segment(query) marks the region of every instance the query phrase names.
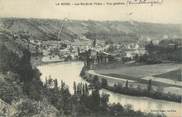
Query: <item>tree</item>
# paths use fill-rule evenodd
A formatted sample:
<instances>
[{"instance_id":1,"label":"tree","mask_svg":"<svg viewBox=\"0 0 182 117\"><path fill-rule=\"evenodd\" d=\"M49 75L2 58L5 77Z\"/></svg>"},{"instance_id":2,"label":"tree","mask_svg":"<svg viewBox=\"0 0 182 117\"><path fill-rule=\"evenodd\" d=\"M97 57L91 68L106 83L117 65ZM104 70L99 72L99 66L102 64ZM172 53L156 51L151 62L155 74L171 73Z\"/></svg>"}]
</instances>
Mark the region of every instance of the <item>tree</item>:
<instances>
[{"instance_id":1,"label":"tree","mask_svg":"<svg viewBox=\"0 0 182 117\"><path fill-rule=\"evenodd\" d=\"M97 75L96 74L92 80L91 79L90 85L92 89L97 89L98 91L101 87L101 84L99 80Z\"/></svg>"},{"instance_id":2,"label":"tree","mask_svg":"<svg viewBox=\"0 0 182 117\"><path fill-rule=\"evenodd\" d=\"M85 95L88 96L89 95L89 91L88 86L85 82Z\"/></svg>"},{"instance_id":3,"label":"tree","mask_svg":"<svg viewBox=\"0 0 182 117\"><path fill-rule=\"evenodd\" d=\"M49 88L53 87L53 80L50 75L49 78L47 82L47 87Z\"/></svg>"},{"instance_id":4,"label":"tree","mask_svg":"<svg viewBox=\"0 0 182 117\"><path fill-rule=\"evenodd\" d=\"M150 92L152 88L152 80L150 79L148 83L148 92Z\"/></svg>"},{"instance_id":5,"label":"tree","mask_svg":"<svg viewBox=\"0 0 182 117\"><path fill-rule=\"evenodd\" d=\"M77 92L77 89L76 82L74 80L73 86L74 94L78 93Z\"/></svg>"},{"instance_id":6,"label":"tree","mask_svg":"<svg viewBox=\"0 0 182 117\"><path fill-rule=\"evenodd\" d=\"M134 57L134 58L136 62L140 62L140 58L138 54L137 53Z\"/></svg>"},{"instance_id":7,"label":"tree","mask_svg":"<svg viewBox=\"0 0 182 117\"><path fill-rule=\"evenodd\" d=\"M33 116L39 113L37 107L38 107L38 103L36 103L29 99L25 99L27 100L23 100L20 105L19 103L17 106L17 110L18 110L16 114L18 117Z\"/></svg>"},{"instance_id":8,"label":"tree","mask_svg":"<svg viewBox=\"0 0 182 117\"><path fill-rule=\"evenodd\" d=\"M58 86L58 82L57 79L52 80L54 81L54 88L56 88L57 90Z\"/></svg>"},{"instance_id":9,"label":"tree","mask_svg":"<svg viewBox=\"0 0 182 117\"><path fill-rule=\"evenodd\" d=\"M109 94L102 93L100 101L102 107L105 109L107 108L107 104L109 101Z\"/></svg>"},{"instance_id":10,"label":"tree","mask_svg":"<svg viewBox=\"0 0 182 117\"><path fill-rule=\"evenodd\" d=\"M93 42L93 47L97 46L96 45L96 39L94 39Z\"/></svg>"},{"instance_id":11,"label":"tree","mask_svg":"<svg viewBox=\"0 0 182 117\"><path fill-rule=\"evenodd\" d=\"M104 88L108 86L108 83L106 79L102 78L101 82L101 86Z\"/></svg>"},{"instance_id":12,"label":"tree","mask_svg":"<svg viewBox=\"0 0 182 117\"><path fill-rule=\"evenodd\" d=\"M78 56L80 56L80 48L79 47L77 48Z\"/></svg>"},{"instance_id":13,"label":"tree","mask_svg":"<svg viewBox=\"0 0 182 117\"><path fill-rule=\"evenodd\" d=\"M2 81L0 83L0 98L6 102L8 103L12 103L10 102L19 98L19 96L23 95L23 92L18 85L13 83L14 82Z\"/></svg>"},{"instance_id":14,"label":"tree","mask_svg":"<svg viewBox=\"0 0 182 117\"><path fill-rule=\"evenodd\" d=\"M125 88L128 88L128 79L125 84Z\"/></svg>"},{"instance_id":15,"label":"tree","mask_svg":"<svg viewBox=\"0 0 182 117\"><path fill-rule=\"evenodd\" d=\"M92 102L92 107L94 111L98 111L100 103L100 97L99 90L97 89L93 89L95 90L92 90L91 98Z\"/></svg>"},{"instance_id":16,"label":"tree","mask_svg":"<svg viewBox=\"0 0 182 117\"><path fill-rule=\"evenodd\" d=\"M124 109L123 106L118 103L116 104L112 104L111 107L110 107L111 109L110 110L111 111L111 114L115 115L115 116L119 116L120 115L121 116L121 114L124 114L122 113ZM122 116L123 116L123 115Z\"/></svg>"}]
</instances>

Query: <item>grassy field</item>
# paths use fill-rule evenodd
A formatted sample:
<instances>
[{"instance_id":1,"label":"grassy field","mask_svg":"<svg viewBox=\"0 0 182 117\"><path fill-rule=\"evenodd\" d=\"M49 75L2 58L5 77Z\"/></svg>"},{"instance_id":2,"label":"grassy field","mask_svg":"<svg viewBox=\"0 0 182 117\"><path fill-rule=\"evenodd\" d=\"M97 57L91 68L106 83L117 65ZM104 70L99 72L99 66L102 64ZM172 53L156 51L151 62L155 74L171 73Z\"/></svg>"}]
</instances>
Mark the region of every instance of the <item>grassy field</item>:
<instances>
[{"instance_id":1,"label":"grassy field","mask_svg":"<svg viewBox=\"0 0 182 117\"><path fill-rule=\"evenodd\" d=\"M95 72L101 74L109 74L119 75L121 77L132 79L135 78L142 78L148 76L152 76L161 75L157 77L168 78L169 78L173 80L177 80L180 76L181 75L175 75L176 72L170 72L173 71L178 71L179 68L182 68L182 64L178 64L171 63L167 64L163 64L147 65L131 65L119 64L115 64L101 65L97 67L96 66ZM165 73L170 73L168 74ZM168 75L170 74L171 74L172 75Z\"/></svg>"},{"instance_id":2,"label":"grassy field","mask_svg":"<svg viewBox=\"0 0 182 117\"><path fill-rule=\"evenodd\" d=\"M132 86L136 88L139 86L140 86L145 89L147 86L149 81L148 80L152 79L152 85L154 90L157 91L158 91L159 88L161 92L168 94L168 93L176 95L181 95L182 83L182 82L178 80L181 79L181 72L182 64L176 64L172 63L168 64L162 64L148 65L130 64L115 63L111 64L107 64L105 65L103 64L96 66L95 72L102 75L114 77L120 79L124 79L136 81L135 82Z\"/></svg>"},{"instance_id":3,"label":"grassy field","mask_svg":"<svg viewBox=\"0 0 182 117\"><path fill-rule=\"evenodd\" d=\"M180 69L176 69L178 70L174 70L166 73L156 75L154 76L164 78L176 81L182 81L182 70Z\"/></svg>"}]
</instances>

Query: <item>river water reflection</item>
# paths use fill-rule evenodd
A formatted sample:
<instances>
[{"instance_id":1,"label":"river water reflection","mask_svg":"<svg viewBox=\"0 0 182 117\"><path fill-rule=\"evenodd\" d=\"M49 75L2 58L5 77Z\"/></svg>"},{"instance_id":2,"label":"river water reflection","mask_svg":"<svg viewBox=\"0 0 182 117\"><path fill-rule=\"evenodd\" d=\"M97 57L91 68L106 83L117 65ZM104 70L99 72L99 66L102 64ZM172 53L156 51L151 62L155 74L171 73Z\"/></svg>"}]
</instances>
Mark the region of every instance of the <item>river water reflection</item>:
<instances>
[{"instance_id":1,"label":"river water reflection","mask_svg":"<svg viewBox=\"0 0 182 117\"><path fill-rule=\"evenodd\" d=\"M182 117L182 104L180 103L171 102L167 101L159 100L143 97L139 97L123 95L122 94L114 93L110 91L103 89L102 88L101 93L106 93L110 95L109 99L109 103L119 103L123 105L130 104L132 105L134 110L139 110L143 112L150 112L157 113L163 111L162 113L164 113L169 117ZM73 93L73 82L76 81L77 83L80 82L85 82L79 75L81 70L83 66L83 63L81 62L63 62L61 63L55 63L38 66L38 68L42 74L41 76L41 80L44 82L46 78L50 77L54 79L57 78L59 83L60 83L62 79L69 87L71 93Z\"/></svg>"}]
</instances>

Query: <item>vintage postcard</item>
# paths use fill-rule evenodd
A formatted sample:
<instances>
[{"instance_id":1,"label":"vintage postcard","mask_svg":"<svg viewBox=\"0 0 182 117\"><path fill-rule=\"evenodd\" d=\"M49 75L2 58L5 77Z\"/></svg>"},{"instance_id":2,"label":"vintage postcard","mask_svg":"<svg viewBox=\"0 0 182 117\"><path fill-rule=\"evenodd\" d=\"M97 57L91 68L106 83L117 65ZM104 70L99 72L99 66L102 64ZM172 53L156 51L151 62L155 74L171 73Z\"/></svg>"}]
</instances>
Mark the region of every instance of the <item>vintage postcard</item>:
<instances>
[{"instance_id":1,"label":"vintage postcard","mask_svg":"<svg viewBox=\"0 0 182 117\"><path fill-rule=\"evenodd\" d=\"M182 0L0 0L0 117L182 117Z\"/></svg>"}]
</instances>

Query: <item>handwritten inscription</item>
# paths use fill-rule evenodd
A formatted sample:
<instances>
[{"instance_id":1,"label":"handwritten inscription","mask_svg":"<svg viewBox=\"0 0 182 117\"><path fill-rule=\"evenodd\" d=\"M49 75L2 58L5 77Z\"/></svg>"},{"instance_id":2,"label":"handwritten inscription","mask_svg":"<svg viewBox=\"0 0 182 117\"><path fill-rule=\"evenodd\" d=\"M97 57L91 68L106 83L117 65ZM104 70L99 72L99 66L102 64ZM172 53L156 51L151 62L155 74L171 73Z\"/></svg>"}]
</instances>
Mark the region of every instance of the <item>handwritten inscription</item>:
<instances>
[{"instance_id":1,"label":"handwritten inscription","mask_svg":"<svg viewBox=\"0 0 182 117\"><path fill-rule=\"evenodd\" d=\"M149 5L154 6L152 5L158 4L158 5L163 3L163 0L123 0L109 1L109 0L106 2L99 2L101 1L95 2L90 2L92 1L88 2L81 2L77 1L73 2L64 2L60 0L61 1L56 2L56 4L54 5L59 6L72 6L70 5L77 6L112 6L127 5Z\"/></svg>"},{"instance_id":2,"label":"handwritten inscription","mask_svg":"<svg viewBox=\"0 0 182 117\"><path fill-rule=\"evenodd\" d=\"M163 3L163 0L127 0L127 4L130 4L128 5L133 4L151 4L149 5L159 4Z\"/></svg>"},{"instance_id":3,"label":"handwritten inscription","mask_svg":"<svg viewBox=\"0 0 182 117\"><path fill-rule=\"evenodd\" d=\"M162 112L176 112L176 110L171 110L173 109L169 110L151 110L152 113L157 112L155 113Z\"/></svg>"}]
</instances>

